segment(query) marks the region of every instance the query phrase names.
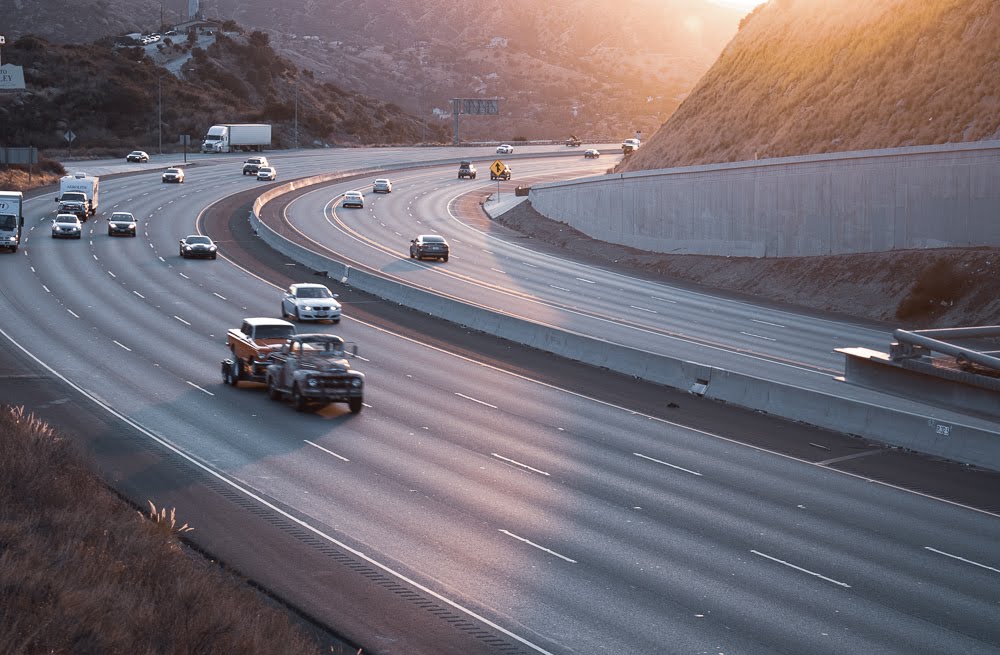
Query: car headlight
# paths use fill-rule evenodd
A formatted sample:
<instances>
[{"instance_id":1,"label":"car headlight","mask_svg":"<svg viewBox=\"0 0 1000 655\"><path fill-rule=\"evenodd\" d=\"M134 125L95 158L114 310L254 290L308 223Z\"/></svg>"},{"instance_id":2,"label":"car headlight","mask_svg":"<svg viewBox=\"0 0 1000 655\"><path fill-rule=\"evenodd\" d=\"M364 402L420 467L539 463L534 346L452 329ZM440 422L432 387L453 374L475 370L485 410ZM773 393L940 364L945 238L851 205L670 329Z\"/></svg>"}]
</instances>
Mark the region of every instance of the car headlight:
<instances>
[{"instance_id":1,"label":"car headlight","mask_svg":"<svg viewBox=\"0 0 1000 655\"><path fill-rule=\"evenodd\" d=\"M315 378L309 378L305 381L307 385L312 388L316 388L318 385L318 380Z\"/></svg>"},{"instance_id":2,"label":"car headlight","mask_svg":"<svg viewBox=\"0 0 1000 655\"><path fill-rule=\"evenodd\" d=\"M351 382L352 387L357 388L361 387L362 383L361 379L359 378L353 378Z\"/></svg>"},{"instance_id":3,"label":"car headlight","mask_svg":"<svg viewBox=\"0 0 1000 655\"><path fill-rule=\"evenodd\" d=\"M217 247L213 245L213 246L210 247L209 250L214 252L215 250L216 252Z\"/></svg>"},{"instance_id":4,"label":"car headlight","mask_svg":"<svg viewBox=\"0 0 1000 655\"><path fill-rule=\"evenodd\" d=\"M134 229L137 227L135 223L130 223L128 226L129 229Z\"/></svg>"},{"instance_id":5,"label":"car headlight","mask_svg":"<svg viewBox=\"0 0 1000 655\"><path fill-rule=\"evenodd\" d=\"M303 305L302 308L303 310L308 311L312 311L313 308L311 306L307 305Z\"/></svg>"}]
</instances>

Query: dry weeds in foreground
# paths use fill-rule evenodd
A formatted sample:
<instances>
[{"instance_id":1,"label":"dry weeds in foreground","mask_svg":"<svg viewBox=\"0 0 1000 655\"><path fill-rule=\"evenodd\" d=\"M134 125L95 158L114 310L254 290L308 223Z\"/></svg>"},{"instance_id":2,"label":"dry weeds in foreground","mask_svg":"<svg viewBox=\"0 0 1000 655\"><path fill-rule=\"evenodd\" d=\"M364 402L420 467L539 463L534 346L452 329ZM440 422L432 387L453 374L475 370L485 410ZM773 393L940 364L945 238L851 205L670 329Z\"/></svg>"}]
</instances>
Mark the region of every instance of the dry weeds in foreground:
<instances>
[{"instance_id":1,"label":"dry weeds in foreground","mask_svg":"<svg viewBox=\"0 0 1000 655\"><path fill-rule=\"evenodd\" d=\"M42 421L20 408L0 407L0 654L21 655L52 653L141 655L159 653L230 653L251 654L320 653L318 645L303 634L284 612L265 603L260 595L199 557L191 557L176 536L187 527L178 525L173 510L158 509L150 503L154 521L123 503L78 461L71 447Z\"/></svg>"}]
</instances>

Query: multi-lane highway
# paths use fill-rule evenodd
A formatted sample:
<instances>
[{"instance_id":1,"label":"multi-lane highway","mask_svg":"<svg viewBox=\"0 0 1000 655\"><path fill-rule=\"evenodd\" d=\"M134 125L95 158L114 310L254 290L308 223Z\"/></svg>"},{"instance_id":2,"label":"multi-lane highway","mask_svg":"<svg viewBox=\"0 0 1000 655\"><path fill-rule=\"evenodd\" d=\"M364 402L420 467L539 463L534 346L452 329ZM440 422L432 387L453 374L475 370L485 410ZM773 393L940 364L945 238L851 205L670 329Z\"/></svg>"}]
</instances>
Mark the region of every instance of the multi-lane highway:
<instances>
[{"instance_id":1,"label":"multi-lane highway","mask_svg":"<svg viewBox=\"0 0 1000 655\"><path fill-rule=\"evenodd\" d=\"M0 329L18 357L70 397L85 393L102 408L127 418L138 442L184 462L190 476L210 478L205 494L233 500L234 523L228 539L203 526L221 548L253 551L281 593L375 653L960 653L1000 651L999 517L736 443L758 418L714 405L711 429L610 398L625 381L594 370L559 385L558 375L496 366L506 345L484 358L410 326L376 322L371 307L347 302L342 324L311 326L358 342L368 383L365 411L351 416L341 405L302 415L249 385L224 387L219 371L225 331L247 316L276 316L282 284L316 279L293 264L237 261L227 254L260 246L232 242L203 219L227 197L267 187L239 174L238 158L205 158L191 166L184 185L162 185L158 169L103 181L102 211L129 210L141 219L137 238L107 237L101 217L89 221L81 242L49 239L50 195L28 201L28 241L18 254L0 258L5 282L0 300ZM479 302L517 313L548 312L552 323L590 325L641 345L706 343L723 357L752 359L819 377L834 366L827 352L837 335L882 340L877 331L723 301L540 255L451 210L462 191L491 186L489 180L458 182L451 166L393 174L394 194L372 197L364 210L335 210L331 200L347 187L368 190L367 181L339 184L300 196L286 211L290 222L310 238L391 275L456 295L474 293ZM280 177L462 155L466 152L378 150L275 156ZM405 246L419 232L445 232L455 253L446 265L409 262ZM519 181L587 172L582 160L511 162ZM221 240L219 261L179 259L178 238L202 230ZM129 485L155 478L157 493L199 495L153 466L129 473ZM268 528L294 536L292 547L251 528L262 516ZM632 381L639 396L663 393Z\"/></svg>"}]
</instances>

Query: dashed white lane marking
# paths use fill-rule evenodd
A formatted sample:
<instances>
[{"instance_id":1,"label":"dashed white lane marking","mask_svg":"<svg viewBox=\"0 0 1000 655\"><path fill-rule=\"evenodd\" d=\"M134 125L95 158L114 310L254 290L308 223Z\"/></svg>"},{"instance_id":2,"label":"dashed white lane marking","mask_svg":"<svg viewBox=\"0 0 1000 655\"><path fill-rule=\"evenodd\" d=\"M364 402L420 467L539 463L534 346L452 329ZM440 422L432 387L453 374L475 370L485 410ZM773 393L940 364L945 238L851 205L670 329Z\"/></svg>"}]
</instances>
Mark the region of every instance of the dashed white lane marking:
<instances>
[{"instance_id":1,"label":"dashed white lane marking","mask_svg":"<svg viewBox=\"0 0 1000 655\"><path fill-rule=\"evenodd\" d=\"M503 270L491 267L490 270L491 270L498 273L505 274L507 273Z\"/></svg>"},{"instance_id":2,"label":"dashed white lane marking","mask_svg":"<svg viewBox=\"0 0 1000 655\"><path fill-rule=\"evenodd\" d=\"M591 280L578 277L575 278L575 279L582 282L589 284L596 284L596 282Z\"/></svg>"},{"instance_id":3,"label":"dashed white lane marking","mask_svg":"<svg viewBox=\"0 0 1000 655\"><path fill-rule=\"evenodd\" d=\"M190 381L185 380L186 383L191 386L208 395L212 396L216 395L215 394L205 389Z\"/></svg>"},{"instance_id":4,"label":"dashed white lane marking","mask_svg":"<svg viewBox=\"0 0 1000 655\"><path fill-rule=\"evenodd\" d=\"M741 330L740 334L769 341L775 341L777 339L764 336L746 332Z\"/></svg>"},{"instance_id":5,"label":"dashed white lane marking","mask_svg":"<svg viewBox=\"0 0 1000 655\"><path fill-rule=\"evenodd\" d=\"M178 316L175 315L172 317L186 325L189 326L192 324L183 319Z\"/></svg>"},{"instance_id":6,"label":"dashed white lane marking","mask_svg":"<svg viewBox=\"0 0 1000 655\"><path fill-rule=\"evenodd\" d=\"M47 286L43 284L42 286L44 290L48 293L52 293L51 292Z\"/></svg>"},{"instance_id":7,"label":"dashed white lane marking","mask_svg":"<svg viewBox=\"0 0 1000 655\"><path fill-rule=\"evenodd\" d=\"M495 254L493 251L488 251L490 250L483 249L482 251L483 253L492 255Z\"/></svg>"},{"instance_id":8,"label":"dashed white lane marking","mask_svg":"<svg viewBox=\"0 0 1000 655\"><path fill-rule=\"evenodd\" d=\"M630 308L640 311L641 311L654 314L658 314L659 313L655 310L638 306L636 306L630 305Z\"/></svg>"},{"instance_id":9,"label":"dashed white lane marking","mask_svg":"<svg viewBox=\"0 0 1000 655\"><path fill-rule=\"evenodd\" d=\"M92 254L92 256L95 261L99 261L99 260L96 254Z\"/></svg>"},{"instance_id":10,"label":"dashed white lane marking","mask_svg":"<svg viewBox=\"0 0 1000 655\"><path fill-rule=\"evenodd\" d=\"M967 559L966 558L948 553L929 546L925 546L925 549L938 554L964 562L982 568L992 571L996 573L1000 573L1000 569L996 568Z\"/></svg>"},{"instance_id":11,"label":"dashed white lane marking","mask_svg":"<svg viewBox=\"0 0 1000 655\"><path fill-rule=\"evenodd\" d=\"M349 459L333 451L327 449L312 442L308 440L304 440L304 442L312 446L345 462L349 462Z\"/></svg>"},{"instance_id":12,"label":"dashed white lane marking","mask_svg":"<svg viewBox=\"0 0 1000 655\"><path fill-rule=\"evenodd\" d=\"M787 326L780 324L770 322L757 319L752 319L752 322L780 328L784 328Z\"/></svg>"},{"instance_id":13,"label":"dashed white lane marking","mask_svg":"<svg viewBox=\"0 0 1000 655\"><path fill-rule=\"evenodd\" d=\"M570 292L570 289L550 284L549 286L552 288L563 291Z\"/></svg>"},{"instance_id":14,"label":"dashed white lane marking","mask_svg":"<svg viewBox=\"0 0 1000 655\"><path fill-rule=\"evenodd\" d=\"M116 275L111 271L107 271L110 276L114 278L116 278Z\"/></svg>"},{"instance_id":15,"label":"dashed white lane marking","mask_svg":"<svg viewBox=\"0 0 1000 655\"><path fill-rule=\"evenodd\" d=\"M81 317L71 310L67 308L66 311L72 315L74 317L78 319Z\"/></svg>"},{"instance_id":16,"label":"dashed white lane marking","mask_svg":"<svg viewBox=\"0 0 1000 655\"><path fill-rule=\"evenodd\" d=\"M116 340L113 340L113 344L114 343L127 351L132 352L132 350L126 346Z\"/></svg>"},{"instance_id":17,"label":"dashed white lane marking","mask_svg":"<svg viewBox=\"0 0 1000 655\"><path fill-rule=\"evenodd\" d=\"M140 298L145 299L145 298L142 294L134 290L131 292Z\"/></svg>"},{"instance_id":18,"label":"dashed white lane marking","mask_svg":"<svg viewBox=\"0 0 1000 655\"><path fill-rule=\"evenodd\" d=\"M165 259L161 256L158 256L158 258L160 261L165 263Z\"/></svg>"},{"instance_id":19,"label":"dashed white lane marking","mask_svg":"<svg viewBox=\"0 0 1000 655\"><path fill-rule=\"evenodd\" d=\"M549 476L551 475L549 473L539 469L537 469L528 465L506 457L500 455L496 453L491 453L491 457L492 456L499 459L511 464L542 475Z\"/></svg>"},{"instance_id":20,"label":"dashed white lane marking","mask_svg":"<svg viewBox=\"0 0 1000 655\"><path fill-rule=\"evenodd\" d=\"M213 292L213 295L225 301L227 298L215 292Z\"/></svg>"},{"instance_id":21,"label":"dashed white lane marking","mask_svg":"<svg viewBox=\"0 0 1000 655\"><path fill-rule=\"evenodd\" d=\"M577 561L542 546L508 531L509 530L501 529L498 531L520 541L559 558L571 563L577 563Z\"/></svg>"},{"instance_id":22,"label":"dashed white lane marking","mask_svg":"<svg viewBox=\"0 0 1000 655\"><path fill-rule=\"evenodd\" d=\"M672 304L677 304L677 301L670 299L665 298L656 296L649 296L652 297L650 298L658 301L665 302Z\"/></svg>"},{"instance_id":23,"label":"dashed white lane marking","mask_svg":"<svg viewBox=\"0 0 1000 655\"><path fill-rule=\"evenodd\" d=\"M179 274L180 276L185 278L186 279L190 279L189 276L188 276L181 272L179 272Z\"/></svg>"},{"instance_id":24,"label":"dashed white lane marking","mask_svg":"<svg viewBox=\"0 0 1000 655\"><path fill-rule=\"evenodd\" d=\"M533 264L531 264L527 262L521 262L523 265L534 268L537 268L537 266Z\"/></svg>"},{"instance_id":25,"label":"dashed white lane marking","mask_svg":"<svg viewBox=\"0 0 1000 655\"><path fill-rule=\"evenodd\" d=\"M460 397L485 406L492 408L497 409L497 406L491 404L486 402L463 394L455 391L455 395Z\"/></svg>"},{"instance_id":26,"label":"dashed white lane marking","mask_svg":"<svg viewBox=\"0 0 1000 655\"><path fill-rule=\"evenodd\" d=\"M640 453L632 453L637 457L672 468L697 476L702 477L701 473L678 466L665 461L653 458Z\"/></svg>"},{"instance_id":27,"label":"dashed white lane marking","mask_svg":"<svg viewBox=\"0 0 1000 655\"><path fill-rule=\"evenodd\" d=\"M749 551L754 554L796 570L800 571L845 588L852 588L849 584L832 579L823 575L798 566L755 550Z\"/></svg>"}]
</instances>

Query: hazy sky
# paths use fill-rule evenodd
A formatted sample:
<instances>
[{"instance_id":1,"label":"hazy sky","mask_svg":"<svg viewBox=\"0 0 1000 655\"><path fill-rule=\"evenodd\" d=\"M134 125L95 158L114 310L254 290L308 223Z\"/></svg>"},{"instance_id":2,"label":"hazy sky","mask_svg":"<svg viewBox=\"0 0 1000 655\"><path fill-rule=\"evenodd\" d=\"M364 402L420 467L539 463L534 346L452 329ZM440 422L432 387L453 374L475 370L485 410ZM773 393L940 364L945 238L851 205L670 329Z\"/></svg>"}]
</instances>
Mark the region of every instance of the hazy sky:
<instances>
[{"instance_id":1,"label":"hazy sky","mask_svg":"<svg viewBox=\"0 0 1000 655\"><path fill-rule=\"evenodd\" d=\"M762 4L767 0L707 0L712 3L719 5L747 11L749 13L752 9L758 5Z\"/></svg>"}]
</instances>

